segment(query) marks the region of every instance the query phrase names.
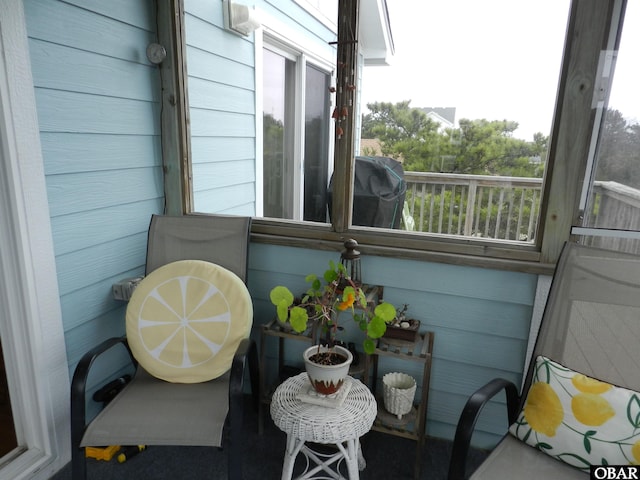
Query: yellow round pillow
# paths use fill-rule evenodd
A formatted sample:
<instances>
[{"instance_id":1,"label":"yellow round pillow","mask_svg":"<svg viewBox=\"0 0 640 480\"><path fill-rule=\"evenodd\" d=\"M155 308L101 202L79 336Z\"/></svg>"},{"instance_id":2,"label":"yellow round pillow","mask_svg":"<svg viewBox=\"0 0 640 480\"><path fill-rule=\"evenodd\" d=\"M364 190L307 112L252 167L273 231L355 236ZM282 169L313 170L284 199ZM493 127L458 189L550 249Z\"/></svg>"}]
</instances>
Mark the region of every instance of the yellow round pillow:
<instances>
[{"instance_id":1,"label":"yellow round pillow","mask_svg":"<svg viewBox=\"0 0 640 480\"><path fill-rule=\"evenodd\" d=\"M134 291L127 308L126 317L126 334L132 353L142 367L155 377L174 383L194 383L208 381L218 377L230 369L234 354L241 340L249 336L253 317L252 301L244 282L232 272L216 264L197 260L184 260L165 265L153 271L141 281Z\"/></svg>"}]
</instances>

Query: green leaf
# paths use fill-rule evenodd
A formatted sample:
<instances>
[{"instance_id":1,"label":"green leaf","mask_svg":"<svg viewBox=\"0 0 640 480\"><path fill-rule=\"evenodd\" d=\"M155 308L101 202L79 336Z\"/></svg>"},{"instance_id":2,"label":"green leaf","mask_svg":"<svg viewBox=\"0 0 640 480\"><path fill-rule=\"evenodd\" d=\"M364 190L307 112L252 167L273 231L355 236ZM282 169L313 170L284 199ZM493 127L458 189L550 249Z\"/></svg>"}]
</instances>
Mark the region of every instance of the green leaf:
<instances>
[{"instance_id":1,"label":"green leaf","mask_svg":"<svg viewBox=\"0 0 640 480\"><path fill-rule=\"evenodd\" d=\"M367 300L366 296L364 292L361 288L358 288L357 293L358 294L357 299L358 304L363 308L367 308Z\"/></svg>"},{"instance_id":2,"label":"green leaf","mask_svg":"<svg viewBox=\"0 0 640 480\"><path fill-rule=\"evenodd\" d=\"M376 344L372 339L368 338L364 340L363 344L363 348L365 353L370 355L374 353L375 352Z\"/></svg>"},{"instance_id":3,"label":"green leaf","mask_svg":"<svg viewBox=\"0 0 640 480\"><path fill-rule=\"evenodd\" d=\"M585 450L587 454L591 453L591 443L589 437L592 436L598 432L591 430L590 430L586 432L585 433L583 439L583 443Z\"/></svg>"},{"instance_id":4,"label":"green leaf","mask_svg":"<svg viewBox=\"0 0 640 480\"><path fill-rule=\"evenodd\" d=\"M386 302L383 302L375 307L374 312L375 316L380 317L383 321L388 323L394 319L396 315L396 311L395 307L391 304Z\"/></svg>"},{"instance_id":5,"label":"green leaf","mask_svg":"<svg viewBox=\"0 0 640 480\"><path fill-rule=\"evenodd\" d=\"M308 315L306 309L299 307L293 307L290 312L290 317L289 321L292 327L296 332L301 333L305 331L307 327Z\"/></svg>"},{"instance_id":6,"label":"green leaf","mask_svg":"<svg viewBox=\"0 0 640 480\"><path fill-rule=\"evenodd\" d=\"M628 403L627 408L627 417L630 423L636 428L640 428L640 400L636 394L633 394Z\"/></svg>"},{"instance_id":7,"label":"green leaf","mask_svg":"<svg viewBox=\"0 0 640 480\"><path fill-rule=\"evenodd\" d=\"M557 458L569 464L578 468L587 469L590 467L590 462L583 458L578 455L570 453L562 453L557 455ZM572 461L577 459L577 462Z\"/></svg>"},{"instance_id":8,"label":"green leaf","mask_svg":"<svg viewBox=\"0 0 640 480\"><path fill-rule=\"evenodd\" d=\"M543 442L539 442L534 446L537 448L541 450L549 450L553 448L550 444Z\"/></svg>"},{"instance_id":9,"label":"green leaf","mask_svg":"<svg viewBox=\"0 0 640 480\"><path fill-rule=\"evenodd\" d=\"M347 299L352 294L355 300L357 297L355 289L351 286L346 286L343 291L342 299L343 301Z\"/></svg>"},{"instance_id":10,"label":"green leaf","mask_svg":"<svg viewBox=\"0 0 640 480\"><path fill-rule=\"evenodd\" d=\"M338 274L336 270L330 269L324 272L324 278L327 284L329 284L338 278Z\"/></svg>"},{"instance_id":11,"label":"green leaf","mask_svg":"<svg viewBox=\"0 0 640 480\"><path fill-rule=\"evenodd\" d=\"M367 336L374 339L382 337L386 330L386 323L382 318L378 316L374 316L369 322L367 329Z\"/></svg>"},{"instance_id":12,"label":"green leaf","mask_svg":"<svg viewBox=\"0 0 640 480\"><path fill-rule=\"evenodd\" d=\"M282 301L281 303L276 306L276 311L278 319L282 322L286 322L288 320L289 310L289 305L285 302L287 301Z\"/></svg>"},{"instance_id":13,"label":"green leaf","mask_svg":"<svg viewBox=\"0 0 640 480\"><path fill-rule=\"evenodd\" d=\"M294 300L294 296L288 288L283 286L276 286L271 290L270 295L270 299L272 303L278 307L284 302L287 307L293 304Z\"/></svg>"}]
</instances>

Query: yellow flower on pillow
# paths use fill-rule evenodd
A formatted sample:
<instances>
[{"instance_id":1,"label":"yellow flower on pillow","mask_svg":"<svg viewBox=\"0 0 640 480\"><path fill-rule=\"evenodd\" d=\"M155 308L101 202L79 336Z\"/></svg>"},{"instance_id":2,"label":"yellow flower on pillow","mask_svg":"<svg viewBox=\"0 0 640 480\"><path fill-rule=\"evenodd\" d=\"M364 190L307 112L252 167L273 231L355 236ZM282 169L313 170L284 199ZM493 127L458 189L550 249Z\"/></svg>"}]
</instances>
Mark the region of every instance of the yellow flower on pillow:
<instances>
[{"instance_id":1,"label":"yellow flower on pillow","mask_svg":"<svg viewBox=\"0 0 640 480\"><path fill-rule=\"evenodd\" d=\"M631 452L633 456L635 461L631 463L635 465L636 465L640 464L640 440L638 440L632 445Z\"/></svg>"},{"instance_id":2,"label":"yellow flower on pillow","mask_svg":"<svg viewBox=\"0 0 640 480\"><path fill-rule=\"evenodd\" d=\"M552 437L555 435L557 427L561 424L564 416L564 412L559 397L550 385L544 382L536 382L530 388L528 394L527 401L524 407L524 417L532 429L547 436Z\"/></svg>"},{"instance_id":3,"label":"yellow flower on pillow","mask_svg":"<svg viewBox=\"0 0 640 480\"><path fill-rule=\"evenodd\" d=\"M611 418L615 416L615 411L606 399L596 394L590 393L579 393L572 398L571 403L572 411L576 419L584 425L595 426L600 426Z\"/></svg>"},{"instance_id":4,"label":"yellow flower on pillow","mask_svg":"<svg viewBox=\"0 0 640 480\"><path fill-rule=\"evenodd\" d=\"M601 394L611 389L612 385L592 378L581 374L576 374L571 379L572 383L577 390L584 393Z\"/></svg>"}]
</instances>

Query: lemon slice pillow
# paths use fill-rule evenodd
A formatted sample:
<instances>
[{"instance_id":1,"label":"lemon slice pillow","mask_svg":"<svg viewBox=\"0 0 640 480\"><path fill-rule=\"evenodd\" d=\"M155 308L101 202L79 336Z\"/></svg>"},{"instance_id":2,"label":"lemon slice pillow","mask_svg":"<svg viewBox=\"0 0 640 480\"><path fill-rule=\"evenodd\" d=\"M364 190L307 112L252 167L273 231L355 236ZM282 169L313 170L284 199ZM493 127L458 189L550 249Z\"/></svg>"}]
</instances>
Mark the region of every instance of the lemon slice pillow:
<instances>
[{"instance_id":1,"label":"lemon slice pillow","mask_svg":"<svg viewBox=\"0 0 640 480\"><path fill-rule=\"evenodd\" d=\"M517 438L551 456L586 472L590 472L590 465L627 465L640 463L640 395L636 392L583 375L543 356L536 358L535 370L523 409L508 431Z\"/></svg>"},{"instance_id":2,"label":"lemon slice pillow","mask_svg":"<svg viewBox=\"0 0 640 480\"><path fill-rule=\"evenodd\" d=\"M234 354L241 340L249 336L253 315L252 301L244 282L232 272L216 264L198 260L185 260L171 263L156 269L143 279L134 291L127 308L126 317L126 334L132 353L141 366L153 376L173 383L194 383L208 381L220 376L230 369Z\"/></svg>"}]
</instances>

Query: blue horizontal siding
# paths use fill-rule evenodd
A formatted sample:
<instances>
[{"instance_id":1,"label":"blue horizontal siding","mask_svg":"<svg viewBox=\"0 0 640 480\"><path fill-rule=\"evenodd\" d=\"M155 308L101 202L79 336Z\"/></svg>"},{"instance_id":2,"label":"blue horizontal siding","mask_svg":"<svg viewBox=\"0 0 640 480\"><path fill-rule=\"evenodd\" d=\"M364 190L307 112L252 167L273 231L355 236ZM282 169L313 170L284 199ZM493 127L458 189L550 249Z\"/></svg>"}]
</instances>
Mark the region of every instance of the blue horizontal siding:
<instances>
[{"instance_id":1,"label":"blue horizontal siding","mask_svg":"<svg viewBox=\"0 0 640 480\"><path fill-rule=\"evenodd\" d=\"M385 258L375 258L367 279L372 283L384 284L386 280L391 280L395 286L411 290L417 286L422 290L435 292L443 294L454 293L470 297L524 304L533 306L533 300L531 293L535 291L537 280L535 275L491 269L480 269L473 267L461 266ZM366 257L366 248L363 258L363 269L366 269L370 259ZM477 282L477 272L482 272L484 282Z\"/></svg>"},{"instance_id":2,"label":"blue horizontal siding","mask_svg":"<svg viewBox=\"0 0 640 480\"><path fill-rule=\"evenodd\" d=\"M88 320L78 327L67 332L66 333L68 359L71 365L75 365L82 357L85 353L99 343L113 337L122 337L125 333L125 325L124 318L125 308L120 308L111 311L101 316ZM113 370L115 366L105 365L107 370Z\"/></svg>"},{"instance_id":3,"label":"blue horizontal siding","mask_svg":"<svg viewBox=\"0 0 640 480\"><path fill-rule=\"evenodd\" d=\"M190 106L208 110L215 110L248 114L253 115L255 111L255 101L254 92L249 90L241 89L231 86L197 78L191 78L189 82L189 100Z\"/></svg>"},{"instance_id":4,"label":"blue horizontal siding","mask_svg":"<svg viewBox=\"0 0 640 480\"><path fill-rule=\"evenodd\" d=\"M193 137L191 141L192 151L192 164L205 163L213 161L219 161L242 160L253 159L255 154L255 139L250 137Z\"/></svg>"},{"instance_id":5,"label":"blue horizontal siding","mask_svg":"<svg viewBox=\"0 0 640 480\"><path fill-rule=\"evenodd\" d=\"M189 79L198 78L209 80L228 85L252 91L255 89L255 72L253 66L240 63L234 60L218 56L208 52L188 47L186 52L189 77Z\"/></svg>"},{"instance_id":6,"label":"blue horizontal siding","mask_svg":"<svg viewBox=\"0 0 640 480\"><path fill-rule=\"evenodd\" d=\"M146 101L159 101L160 97L159 79L156 65L138 63L125 59L111 57L69 47L32 39L29 43L30 54L34 66L32 70L35 86L59 90ZM69 75L69 71L73 71L75 75Z\"/></svg>"},{"instance_id":7,"label":"blue horizontal siding","mask_svg":"<svg viewBox=\"0 0 640 480\"><path fill-rule=\"evenodd\" d=\"M161 167L152 168L128 169L124 175L121 171L104 171L75 174L54 175L47 177L47 188L50 204L50 211L52 217L118 205L161 198L163 189L163 181Z\"/></svg>"},{"instance_id":8,"label":"blue horizontal siding","mask_svg":"<svg viewBox=\"0 0 640 480\"><path fill-rule=\"evenodd\" d=\"M41 132L40 136L43 151L46 175L113 170L125 171L132 168L139 168L160 167L162 162L160 138L156 136L142 135L120 135L97 133L77 133Z\"/></svg>"},{"instance_id":9,"label":"blue horizontal siding","mask_svg":"<svg viewBox=\"0 0 640 480\"><path fill-rule=\"evenodd\" d=\"M79 93L37 88L35 92L38 115L40 120L41 131L67 133L95 133L128 135L132 134L143 135L160 135L159 116L160 109L157 103L109 97Z\"/></svg>"},{"instance_id":10,"label":"blue horizontal siding","mask_svg":"<svg viewBox=\"0 0 640 480\"><path fill-rule=\"evenodd\" d=\"M120 279L141 274L144 270L147 232L151 214L162 213L164 201L160 136L160 70L146 59L147 44L157 40L155 2L151 0L115 0L107 2L99 0L25 0L24 4L49 205L68 360L71 374L81 356L104 339L124 334L124 305L112 299L111 285ZM125 367L120 361L112 362L98 363L89 382L91 391Z\"/></svg>"},{"instance_id":11,"label":"blue horizontal siding","mask_svg":"<svg viewBox=\"0 0 640 480\"><path fill-rule=\"evenodd\" d=\"M147 233L143 232L132 236L119 239L55 257L58 270L59 291L62 296L85 287L99 282L106 278L116 277L137 268L144 266L146 254ZM110 295L111 291L104 291L104 295Z\"/></svg>"},{"instance_id":12,"label":"blue horizontal siding","mask_svg":"<svg viewBox=\"0 0 640 480\"><path fill-rule=\"evenodd\" d=\"M336 35L334 31L315 19L310 13L293 1L285 2L274 0L264 0L259 3L256 3L256 7L266 15L280 19L300 35L304 35L314 39L318 46L324 46L330 57L334 47L328 43L334 41Z\"/></svg>"},{"instance_id":13,"label":"blue horizontal siding","mask_svg":"<svg viewBox=\"0 0 640 480\"><path fill-rule=\"evenodd\" d=\"M248 114L241 114L209 110L205 110L198 108L191 108L190 112L191 116L191 132L192 136L216 137L255 137L256 132L254 115Z\"/></svg>"},{"instance_id":14,"label":"blue horizontal siding","mask_svg":"<svg viewBox=\"0 0 640 480\"><path fill-rule=\"evenodd\" d=\"M111 294L112 285L124 278L130 278L140 276L144 274L144 265L141 265L136 268L130 270L119 272L115 275L104 278L95 283L85 286L66 294L61 297L61 304L64 314L63 319L65 331L69 331L83 324L89 319L94 319L109 314L112 310L121 309L126 305L121 301L114 300Z\"/></svg>"},{"instance_id":15,"label":"blue horizontal siding","mask_svg":"<svg viewBox=\"0 0 640 480\"><path fill-rule=\"evenodd\" d=\"M186 43L188 47L193 48L214 54L219 57L226 58L251 67L255 66L254 51L254 46L252 41L246 38L228 32L224 30L221 20L217 18L212 21L208 21L201 18L194 17L187 12L185 15L185 29ZM220 12L223 6L220 3Z\"/></svg>"},{"instance_id":16,"label":"blue horizontal siding","mask_svg":"<svg viewBox=\"0 0 640 480\"><path fill-rule=\"evenodd\" d=\"M151 31L147 30L153 22L147 20L142 28L111 18L103 12L113 6L123 16L121 9L127 6L134 12L132 20L141 16L154 17L152 2L129 2L125 5L119 3L103 2L102 11L97 14L87 8L83 8L60 1L44 0L28 0L24 2L27 23L27 31L30 38L42 40L55 44L68 46L83 51L93 52L97 54L147 64L146 46L157 39L155 28Z\"/></svg>"},{"instance_id":17,"label":"blue horizontal siding","mask_svg":"<svg viewBox=\"0 0 640 480\"><path fill-rule=\"evenodd\" d=\"M419 312L423 312L422 316L427 317L430 324L435 327L442 327L454 330L463 330L469 332L483 333L526 340L529 334L528 328L512 320L532 315L532 306L493 299L481 299L465 296L465 303L459 302L460 293L443 294L431 291L402 289L394 286L385 288L385 299L397 305L408 304L407 312L410 317Z\"/></svg>"},{"instance_id":18,"label":"blue horizontal siding","mask_svg":"<svg viewBox=\"0 0 640 480\"><path fill-rule=\"evenodd\" d=\"M222 2L212 2L208 0L185 0L185 11L189 12L189 14L213 25L223 25L223 9Z\"/></svg>"},{"instance_id":19,"label":"blue horizontal siding","mask_svg":"<svg viewBox=\"0 0 640 480\"><path fill-rule=\"evenodd\" d=\"M156 27L155 8L155 0L138 0L134 2L130 0L109 0L109 3L102 0L64 0L68 3L89 11L94 12L109 18L117 20L123 23L141 28L150 32L155 32Z\"/></svg>"},{"instance_id":20,"label":"blue horizontal siding","mask_svg":"<svg viewBox=\"0 0 640 480\"><path fill-rule=\"evenodd\" d=\"M232 212L244 211L244 215L252 216L248 211L253 211L255 198L255 187L254 183L245 183L238 185L228 186L221 188L200 191L194 194L195 210L201 212L207 212L207 209L201 209L202 205L215 206L216 213L232 214Z\"/></svg>"},{"instance_id":21,"label":"blue horizontal siding","mask_svg":"<svg viewBox=\"0 0 640 480\"><path fill-rule=\"evenodd\" d=\"M221 162L200 163L193 165L193 191L197 192L231 186L244 184L255 181L255 175L254 162L251 160L241 160Z\"/></svg>"},{"instance_id":22,"label":"blue horizontal siding","mask_svg":"<svg viewBox=\"0 0 640 480\"><path fill-rule=\"evenodd\" d=\"M124 204L119 204L109 207L89 210L53 217L51 221L56 255L61 255L93 246L138 234L147 232L149 222L152 214L162 210L163 204L161 197ZM83 231L82 235L78 234L78 225L82 225Z\"/></svg>"}]
</instances>

